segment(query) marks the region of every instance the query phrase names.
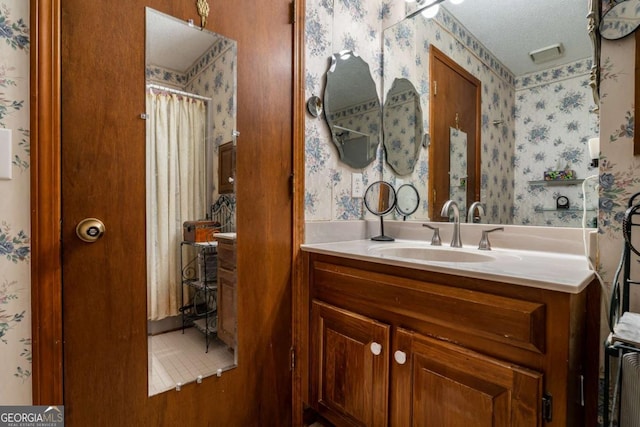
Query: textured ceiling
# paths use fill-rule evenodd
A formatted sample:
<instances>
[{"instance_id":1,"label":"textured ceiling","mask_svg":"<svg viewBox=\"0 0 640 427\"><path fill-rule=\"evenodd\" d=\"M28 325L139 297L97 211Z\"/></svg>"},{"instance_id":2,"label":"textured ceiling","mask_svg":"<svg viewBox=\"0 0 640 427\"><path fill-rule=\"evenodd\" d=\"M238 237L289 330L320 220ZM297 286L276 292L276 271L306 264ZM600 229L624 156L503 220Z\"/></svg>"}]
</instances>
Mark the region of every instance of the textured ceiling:
<instances>
[{"instance_id":1,"label":"textured ceiling","mask_svg":"<svg viewBox=\"0 0 640 427\"><path fill-rule=\"evenodd\" d=\"M146 46L146 64L159 66L183 73L214 43L217 35L206 30L201 31L198 26L189 27L186 22L147 8L147 16L146 31L147 35Z\"/></svg>"},{"instance_id":2,"label":"textured ceiling","mask_svg":"<svg viewBox=\"0 0 640 427\"><path fill-rule=\"evenodd\" d=\"M459 5L454 5L446 1L441 5L447 9L509 69L517 76L531 72L593 56L591 42L587 32L588 0L467 0ZM564 55L556 60L535 65L529 57L528 52L546 47L561 42L565 49Z\"/></svg>"}]
</instances>

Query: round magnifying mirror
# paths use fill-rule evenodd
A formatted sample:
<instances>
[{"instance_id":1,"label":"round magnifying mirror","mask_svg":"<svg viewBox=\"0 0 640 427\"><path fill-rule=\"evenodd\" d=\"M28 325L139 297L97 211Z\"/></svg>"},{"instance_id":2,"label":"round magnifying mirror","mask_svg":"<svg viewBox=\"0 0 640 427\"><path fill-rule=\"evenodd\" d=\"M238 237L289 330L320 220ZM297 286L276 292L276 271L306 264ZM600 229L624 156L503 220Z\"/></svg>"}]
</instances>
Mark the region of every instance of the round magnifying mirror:
<instances>
[{"instance_id":1,"label":"round magnifying mirror","mask_svg":"<svg viewBox=\"0 0 640 427\"><path fill-rule=\"evenodd\" d=\"M411 184L402 184L396 192L396 209L400 215L402 215L404 221L410 215L414 213L418 209L420 198L417 189Z\"/></svg>"},{"instance_id":2,"label":"round magnifying mirror","mask_svg":"<svg viewBox=\"0 0 640 427\"><path fill-rule=\"evenodd\" d=\"M625 37L635 31L640 25L640 0L627 0L619 3L612 7L602 18L599 30L603 39L614 40Z\"/></svg>"},{"instance_id":3,"label":"round magnifying mirror","mask_svg":"<svg viewBox=\"0 0 640 427\"><path fill-rule=\"evenodd\" d=\"M380 222L381 234L372 238L371 240L378 241L393 241L393 237L385 236L384 231L383 216L392 211L396 204L396 193L393 187L388 182L382 181L378 181L371 184L367 189L364 196L365 205L368 211L375 215L380 217Z\"/></svg>"}]
</instances>

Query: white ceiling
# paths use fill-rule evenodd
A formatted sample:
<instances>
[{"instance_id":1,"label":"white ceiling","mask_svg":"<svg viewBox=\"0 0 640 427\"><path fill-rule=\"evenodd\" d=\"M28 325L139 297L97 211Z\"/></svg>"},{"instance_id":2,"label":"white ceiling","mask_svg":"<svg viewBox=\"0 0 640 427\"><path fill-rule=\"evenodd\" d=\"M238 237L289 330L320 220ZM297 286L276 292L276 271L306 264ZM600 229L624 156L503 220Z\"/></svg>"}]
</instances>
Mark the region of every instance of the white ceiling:
<instances>
[{"instance_id":1,"label":"white ceiling","mask_svg":"<svg viewBox=\"0 0 640 427\"><path fill-rule=\"evenodd\" d=\"M447 9L508 68L517 76L586 58L593 56L593 49L587 31L588 0L466 0L462 4L454 5L446 1L440 5ZM564 55L556 60L539 64L534 64L527 53L561 42L565 49Z\"/></svg>"},{"instance_id":2,"label":"white ceiling","mask_svg":"<svg viewBox=\"0 0 640 427\"><path fill-rule=\"evenodd\" d=\"M189 26L186 22L147 8L146 29L147 36L146 45L146 64L159 66L183 73L208 49L212 46L218 35L207 30L201 31L198 26Z\"/></svg>"}]
</instances>

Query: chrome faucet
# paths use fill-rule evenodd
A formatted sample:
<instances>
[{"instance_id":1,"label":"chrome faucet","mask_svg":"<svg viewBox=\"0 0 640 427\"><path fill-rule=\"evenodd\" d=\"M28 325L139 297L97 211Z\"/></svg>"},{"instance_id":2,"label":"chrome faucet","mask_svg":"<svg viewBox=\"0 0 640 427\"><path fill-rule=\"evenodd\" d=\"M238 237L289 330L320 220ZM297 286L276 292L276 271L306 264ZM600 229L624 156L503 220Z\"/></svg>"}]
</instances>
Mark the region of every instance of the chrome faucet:
<instances>
[{"instance_id":1,"label":"chrome faucet","mask_svg":"<svg viewBox=\"0 0 640 427\"><path fill-rule=\"evenodd\" d=\"M448 200L443 206L441 213L441 216L449 217L449 211L453 209L453 213L454 225L453 234L451 243L451 247L459 248L462 247L460 232L460 214L458 206L456 202L452 200Z\"/></svg>"},{"instance_id":2,"label":"chrome faucet","mask_svg":"<svg viewBox=\"0 0 640 427\"><path fill-rule=\"evenodd\" d=\"M485 211L482 204L478 201L474 202L473 202L468 211L467 216L467 222L470 223L475 223L477 218L477 222L480 222L481 217L485 215ZM474 213L477 208L478 213L477 217L474 217Z\"/></svg>"}]
</instances>

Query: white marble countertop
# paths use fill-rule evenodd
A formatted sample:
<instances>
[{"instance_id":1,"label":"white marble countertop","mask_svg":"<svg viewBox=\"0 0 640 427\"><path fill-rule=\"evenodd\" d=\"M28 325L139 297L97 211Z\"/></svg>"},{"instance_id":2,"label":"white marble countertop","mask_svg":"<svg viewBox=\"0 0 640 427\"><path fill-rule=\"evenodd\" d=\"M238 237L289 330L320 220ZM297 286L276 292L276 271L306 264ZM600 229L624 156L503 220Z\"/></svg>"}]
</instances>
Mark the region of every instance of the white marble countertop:
<instances>
[{"instance_id":1,"label":"white marble countertop","mask_svg":"<svg viewBox=\"0 0 640 427\"><path fill-rule=\"evenodd\" d=\"M300 245L303 251L410 268L496 281L517 285L539 288L569 293L579 293L592 281L594 274L589 268L586 256L554 252L496 248L489 251L479 251L476 246L466 246L462 248L451 248L446 242L441 246L432 246L421 241L397 239L393 242L378 242L365 239L357 240ZM471 262L434 261L401 257L385 254L377 250L383 247L395 247L417 248L416 253L423 247L431 250L460 251L462 257L466 254L479 254L491 257L489 261Z\"/></svg>"},{"instance_id":2,"label":"white marble countertop","mask_svg":"<svg viewBox=\"0 0 640 427\"><path fill-rule=\"evenodd\" d=\"M236 232L225 232L221 233L216 233L215 236L216 238L232 240L236 240L237 236Z\"/></svg>"}]
</instances>

